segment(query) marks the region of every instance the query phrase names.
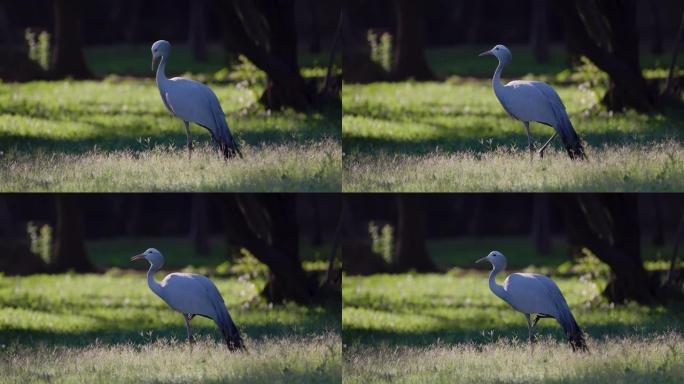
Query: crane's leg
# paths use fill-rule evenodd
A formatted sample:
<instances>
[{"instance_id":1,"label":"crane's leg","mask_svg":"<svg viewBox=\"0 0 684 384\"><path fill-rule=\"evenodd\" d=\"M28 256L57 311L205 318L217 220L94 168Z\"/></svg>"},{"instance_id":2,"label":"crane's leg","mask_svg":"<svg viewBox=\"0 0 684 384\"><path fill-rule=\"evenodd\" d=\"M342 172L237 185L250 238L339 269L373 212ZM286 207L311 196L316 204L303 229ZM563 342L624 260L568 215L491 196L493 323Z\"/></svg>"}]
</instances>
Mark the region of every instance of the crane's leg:
<instances>
[{"instance_id":1,"label":"crane's leg","mask_svg":"<svg viewBox=\"0 0 684 384\"><path fill-rule=\"evenodd\" d=\"M534 342L533 332L533 328L534 326L532 323L530 316L530 314L525 313L525 317L527 321L528 325L528 332L529 342L532 343Z\"/></svg>"},{"instance_id":2,"label":"crane's leg","mask_svg":"<svg viewBox=\"0 0 684 384\"><path fill-rule=\"evenodd\" d=\"M188 341L191 343L195 342L194 341L194 337L193 339L192 333L189 322L194 316L195 315L187 314L183 314L184 319L187 331L188 337Z\"/></svg>"},{"instance_id":3,"label":"crane's leg","mask_svg":"<svg viewBox=\"0 0 684 384\"><path fill-rule=\"evenodd\" d=\"M554 133L546 142L540 149L538 152L540 156L540 158L543 158L544 151L546 148L557 135L557 132L554 132Z\"/></svg>"},{"instance_id":4,"label":"crane's leg","mask_svg":"<svg viewBox=\"0 0 684 384\"><path fill-rule=\"evenodd\" d=\"M189 126L189 122L188 121L184 121L185 128L187 136L187 144L189 160L191 158L192 144L192 139Z\"/></svg>"},{"instance_id":5,"label":"crane's leg","mask_svg":"<svg viewBox=\"0 0 684 384\"><path fill-rule=\"evenodd\" d=\"M531 161L533 157L534 147L532 142L532 138L529 127L529 122L523 122L523 123L525 127L528 139L528 146L530 153L530 159Z\"/></svg>"}]
</instances>

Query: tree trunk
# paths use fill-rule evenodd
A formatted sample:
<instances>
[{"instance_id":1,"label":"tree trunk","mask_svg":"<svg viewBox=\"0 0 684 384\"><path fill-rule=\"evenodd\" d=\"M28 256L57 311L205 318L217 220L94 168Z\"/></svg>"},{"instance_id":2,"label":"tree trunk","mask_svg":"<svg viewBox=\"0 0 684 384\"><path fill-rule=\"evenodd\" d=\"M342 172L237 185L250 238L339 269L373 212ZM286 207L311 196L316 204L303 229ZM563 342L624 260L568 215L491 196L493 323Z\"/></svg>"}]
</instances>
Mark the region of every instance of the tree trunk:
<instances>
[{"instance_id":1,"label":"tree trunk","mask_svg":"<svg viewBox=\"0 0 684 384\"><path fill-rule=\"evenodd\" d=\"M341 17L341 33L343 42L342 57L343 76L346 83L369 83L377 81L385 81L389 79L388 74L381 65L371 60L371 52L367 40L366 32L362 26L356 21L363 18L366 4L361 0L348 0L343 5L343 9Z\"/></svg>"},{"instance_id":2,"label":"tree trunk","mask_svg":"<svg viewBox=\"0 0 684 384\"><path fill-rule=\"evenodd\" d=\"M433 272L438 270L432 261L426 247L426 220L422 197L420 195L408 194L398 194L396 198L398 210L398 219L396 247L396 260L395 269L398 273L413 270L419 272Z\"/></svg>"},{"instance_id":3,"label":"tree trunk","mask_svg":"<svg viewBox=\"0 0 684 384\"><path fill-rule=\"evenodd\" d=\"M532 224L531 233L532 241L537 252L542 255L546 256L550 254L552 249L551 233L550 228L551 224L550 209L550 199L548 195L544 194L534 194L533 197Z\"/></svg>"},{"instance_id":4,"label":"tree trunk","mask_svg":"<svg viewBox=\"0 0 684 384\"><path fill-rule=\"evenodd\" d=\"M260 98L260 102L269 109L278 109L289 106L298 111L305 111L312 106L314 92L308 87L300 73L297 61L297 39L294 18L294 5L293 0L274 0L272 1L261 1L254 3L250 1L237 1L229 3L218 2L223 16L224 38L227 46L233 47L239 52L243 54L256 66L265 72L268 77L266 89ZM255 36L255 31L260 29L259 25L254 25L254 20L264 20L269 24L266 28L269 49L265 48Z\"/></svg>"},{"instance_id":5,"label":"tree trunk","mask_svg":"<svg viewBox=\"0 0 684 384\"><path fill-rule=\"evenodd\" d=\"M206 62L208 57L207 52L207 34L206 11L206 0L192 0L188 3L190 8L188 25L189 29L188 38L188 43L194 60L198 62Z\"/></svg>"},{"instance_id":6,"label":"tree trunk","mask_svg":"<svg viewBox=\"0 0 684 384\"><path fill-rule=\"evenodd\" d=\"M544 63L548 62L549 58L548 31L547 15L548 11L548 5L547 0L533 0L531 4L532 6L532 19L530 24L531 28L530 33L530 42L535 60L539 63Z\"/></svg>"},{"instance_id":7,"label":"tree trunk","mask_svg":"<svg viewBox=\"0 0 684 384\"><path fill-rule=\"evenodd\" d=\"M54 272L65 272L71 270L81 273L94 271L94 267L89 260L85 250L84 237L84 230L83 219L81 209L81 197L74 194L61 194L57 196L57 226L56 233L57 237L53 259L50 268Z\"/></svg>"},{"instance_id":8,"label":"tree trunk","mask_svg":"<svg viewBox=\"0 0 684 384\"><path fill-rule=\"evenodd\" d=\"M312 53L321 53L321 45L320 32L318 12L318 0L308 0L307 4L311 17L311 39L309 47L309 51Z\"/></svg>"},{"instance_id":9,"label":"tree trunk","mask_svg":"<svg viewBox=\"0 0 684 384\"><path fill-rule=\"evenodd\" d=\"M84 58L82 46L81 21L81 9L83 5L83 1L77 0L54 0L55 45L52 62L51 75L57 78L70 77L80 79L92 77Z\"/></svg>"},{"instance_id":10,"label":"tree trunk","mask_svg":"<svg viewBox=\"0 0 684 384\"><path fill-rule=\"evenodd\" d=\"M436 77L429 66L425 57L425 49L423 17L423 7L418 0L395 0L395 6L397 17L397 25L395 59L393 69L393 77L397 80L402 80L410 78L421 81L432 80Z\"/></svg>"},{"instance_id":11,"label":"tree trunk","mask_svg":"<svg viewBox=\"0 0 684 384\"><path fill-rule=\"evenodd\" d=\"M567 230L571 233L571 238L578 242L577 246L584 246L593 252L597 257L610 266L611 271L609 281L603 293L611 302L622 303L626 300L632 300L645 304L652 303L656 297L657 288L651 280L643 266L640 254L640 231L637 204L637 197L629 194L610 194L602 195L582 194L574 196L575 203L563 204L566 208L566 213L569 217Z\"/></svg>"},{"instance_id":12,"label":"tree trunk","mask_svg":"<svg viewBox=\"0 0 684 384\"><path fill-rule=\"evenodd\" d=\"M199 255L204 256L208 255L210 250L208 228L208 199L206 194L194 193L191 198L191 211L190 234L193 246L194 252Z\"/></svg>"},{"instance_id":13,"label":"tree trunk","mask_svg":"<svg viewBox=\"0 0 684 384\"><path fill-rule=\"evenodd\" d=\"M558 8L566 26L566 37L572 51L585 55L597 66L609 75L609 87L601 102L609 109L619 111L625 108L632 108L646 113L655 107L655 90L649 87L641 72L638 53L639 41L636 23L636 6L634 0L605 0L598 3L580 0L553 2Z\"/></svg>"},{"instance_id":14,"label":"tree trunk","mask_svg":"<svg viewBox=\"0 0 684 384\"><path fill-rule=\"evenodd\" d=\"M661 55L664 51L662 25L663 22L661 14L662 5L660 0L651 0L647 2L652 16L652 33L653 33L651 45L650 50L652 54Z\"/></svg>"},{"instance_id":15,"label":"tree trunk","mask_svg":"<svg viewBox=\"0 0 684 384\"><path fill-rule=\"evenodd\" d=\"M317 288L316 283L308 277L302 267L299 255L299 233L295 211L295 200L291 196L276 194L255 195L237 194L232 202L226 199L224 216L230 221L227 235L232 245L242 246L248 250L260 261L269 267L269 280L261 293L271 302L280 303L286 300L291 300L301 304L308 304L312 302Z\"/></svg>"}]
</instances>

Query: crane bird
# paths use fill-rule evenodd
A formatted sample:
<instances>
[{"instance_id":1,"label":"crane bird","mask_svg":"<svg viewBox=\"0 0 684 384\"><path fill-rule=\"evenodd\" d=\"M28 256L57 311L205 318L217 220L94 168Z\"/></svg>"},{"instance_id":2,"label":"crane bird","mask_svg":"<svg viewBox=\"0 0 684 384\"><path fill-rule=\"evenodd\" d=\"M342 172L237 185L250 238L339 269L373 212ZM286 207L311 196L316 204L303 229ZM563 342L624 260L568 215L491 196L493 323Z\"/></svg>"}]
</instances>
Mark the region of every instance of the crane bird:
<instances>
[{"instance_id":1,"label":"crane bird","mask_svg":"<svg viewBox=\"0 0 684 384\"><path fill-rule=\"evenodd\" d=\"M197 315L212 319L221 331L225 342L230 350L244 349L244 344L239 332L227 310L221 295L213 282L203 275L188 273L172 273L168 275L159 283L154 280L154 273L164 265L164 257L159 251L153 248L149 248L143 253L132 257L131 261L145 259L151 264L147 274L147 280L149 288L173 309L181 313L184 319L190 343L194 340L189 322Z\"/></svg>"},{"instance_id":2,"label":"crane bird","mask_svg":"<svg viewBox=\"0 0 684 384\"><path fill-rule=\"evenodd\" d=\"M534 149L529 128L529 122L537 122L553 127L555 132L538 151L541 158L546 148L556 136L559 134L568 154L571 159L584 159L585 155L581 142L569 119L564 105L555 90L546 83L537 81L525 81L519 80L510 82L504 86L501 82L500 77L504 66L510 62L512 55L508 48L502 45L497 45L490 50L483 52L478 56L492 55L496 57L499 63L494 73L492 81L494 93L506 112L514 118L523 122L528 138L528 145L531 157Z\"/></svg>"},{"instance_id":3,"label":"crane bird","mask_svg":"<svg viewBox=\"0 0 684 384\"><path fill-rule=\"evenodd\" d=\"M169 42L164 40L158 40L151 46L152 56L152 70L154 70L155 63L159 57L161 60L156 72L156 80L162 100L166 108L175 116L183 120L187 136L188 155L191 156L192 146L192 140L189 126L190 122L197 124L205 128L210 132L213 142L217 144L226 159L238 154L241 158L242 156L239 146L231 134L225 119L225 115L216 95L209 87L202 83L181 77L167 78L165 74L165 68L169 55L171 46Z\"/></svg>"},{"instance_id":4,"label":"crane bird","mask_svg":"<svg viewBox=\"0 0 684 384\"><path fill-rule=\"evenodd\" d=\"M506 268L507 264L505 256L497 251L492 251L488 255L475 262L489 261L494 266L489 276L489 287L494 294L509 304L516 310L524 314L528 325L528 335L531 343L533 339L533 330L540 318L555 318L563 329L573 350L579 350L586 351L586 345L582 330L576 322L563 295L556 284L551 279L544 275L529 273L512 273L505 280L503 286L496 284L495 275ZM536 315L534 320L530 320L532 315Z\"/></svg>"}]
</instances>

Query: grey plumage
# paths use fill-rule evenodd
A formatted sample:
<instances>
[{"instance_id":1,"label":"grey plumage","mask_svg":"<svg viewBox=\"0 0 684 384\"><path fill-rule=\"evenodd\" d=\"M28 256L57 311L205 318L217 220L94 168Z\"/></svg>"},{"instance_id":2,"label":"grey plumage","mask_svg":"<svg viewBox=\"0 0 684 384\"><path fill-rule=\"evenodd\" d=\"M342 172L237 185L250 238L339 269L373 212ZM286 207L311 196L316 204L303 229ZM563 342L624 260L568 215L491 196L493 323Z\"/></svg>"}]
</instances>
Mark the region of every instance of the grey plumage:
<instances>
[{"instance_id":1,"label":"grey plumage","mask_svg":"<svg viewBox=\"0 0 684 384\"><path fill-rule=\"evenodd\" d=\"M505 269L507 263L504 255L497 251L491 251L489 255L476 262L488 261L492 264L493 268L489 276L489 286L494 294L525 315L528 323L528 334L531 342L533 338L533 330L538 318L532 323L530 319L530 315L540 315L555 318L564 331L573 350L587 351L584 336L559 288L551 279L544 275L528 273L513 273L506 278L503 285L498 285L495 280L496 274Z\"/></svg>"},{"instance_id":2,"label":"grey plumage","mask_svg":"<svg viewBox=\"0 0 684 384\"><path fill-rule=\"evenodd\" d=\"M529 131L529 122L538 122L553 127L555 131L554 135L540 148L539 153L542 158L545 149L555 137L559 135L568 154L573 159L582 159L586 157L580 140L568 117L565 107L555 90L547 84L539 81L512 81L504 86L500 79L503 68L512 58L510 51L504 45L499 45L479 55L494 55L499 61L492 80L492 87L497 98L506 112L511 116L524 124L528 138L528 145L531 154L533 150L532 138Z\"/></svg>"}]
</instances>

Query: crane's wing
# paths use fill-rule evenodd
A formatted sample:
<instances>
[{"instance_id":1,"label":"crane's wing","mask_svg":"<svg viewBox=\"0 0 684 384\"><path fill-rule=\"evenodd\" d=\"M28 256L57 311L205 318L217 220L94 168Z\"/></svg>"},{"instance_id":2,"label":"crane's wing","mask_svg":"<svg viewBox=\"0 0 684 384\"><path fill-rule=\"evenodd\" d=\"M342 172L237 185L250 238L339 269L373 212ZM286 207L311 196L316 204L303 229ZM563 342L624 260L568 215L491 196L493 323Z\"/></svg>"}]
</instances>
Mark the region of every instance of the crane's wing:
<instances>
[{"instance_id":1,"label":"crane's wing","mask_svg":"<svg viewBox=\"0 0 684 384\"><path fill-rule=\"evenodd\" d=\"M559 135L567 151L571 158L584 158L584 151L578 136L567 114L564 104L555 90L547 84L539 81L513 81L504 86L506 109L517 118L524 121L536 121L553 127Z\"/></svg>"},{"instance_id":2,"label":"crane's wing","mask_svg":"<svg viewBox=\"0 0 684 384\"><path fill-rule=\"evenodd\" d=\"M503 87L505 108L511 114L520 120L525 121L532 121L554 126L555 120L555 116L545 94L534 84L539 82L525 81L512 81Z\"/></svg>"},{"instance_id":3,"label":"crane's wing","mask_svg":"<svg viewBox=\"0 0 684 384\"><path fill-rule=\"evenodd\" d=\"M175 77L170 80L162 96L167 107L177 116L184 120L195 123L209 130L214 141L220 146L227 158L236 153L241 154L237 143L231 134L223 111L216 95L208 86L199 82L179 77Z\"/></svg>"},{"instance_id":4,"label":"crane's wing","mask_svg":"<svg viewBox=\"0 0 684 384\"><path fill-rule=\"evenodd\" d=\"M184 314L196 314L211 318L220 329L227 344L230 349L243 349L244 345L238 330L228 312L222 296L213 282L203 275L186 273L173 273L166 276L162 283L163 298L171 307Z\"/></svg>"},{"instance_id":5,"label":"crane's wing","mask_svg":"<svg viewBox=\"0 0 684 384\"><path fill-rule=\"evenodd\" d=\"M559 302L566 303L560 291L552 280L545 276L537 274L523 273L515 273L508 276L503 286L507 293L507 297L510 304L516 309L525 313L534 313L548 315L556 318L559 314L558 308Z\"/></svg>"}]
</instances>

